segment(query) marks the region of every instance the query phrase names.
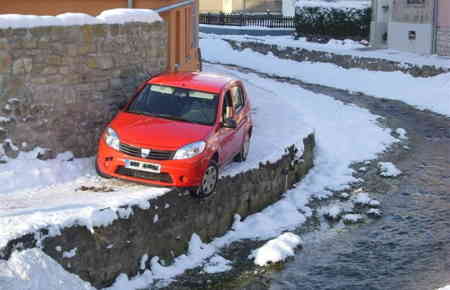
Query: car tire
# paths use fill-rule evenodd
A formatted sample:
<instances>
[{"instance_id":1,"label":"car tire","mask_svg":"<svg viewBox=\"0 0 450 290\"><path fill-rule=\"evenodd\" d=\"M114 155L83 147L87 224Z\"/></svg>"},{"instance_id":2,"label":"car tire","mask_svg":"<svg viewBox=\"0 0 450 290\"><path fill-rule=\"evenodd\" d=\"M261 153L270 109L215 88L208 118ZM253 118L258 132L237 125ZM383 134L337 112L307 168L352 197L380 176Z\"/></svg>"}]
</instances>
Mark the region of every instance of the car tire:
<instances>
[{"instance_id":1,"label":"car tire","mask_svg":"<svg viewBox=\"0 0 450 290\"><path fill-rule=\"evenodd\" d=\"M217 164L214 160L211 160L208 165L207 169L206 169L200 185L192 191L192 192L195 197L202 198L209 196L214 193L217 183L219 175L219 168Z\"/></svg>"},{"instance_id":2,"label":"car tire","mask_svg":"<svg viewBox=\"0 0 450 290\"><path fill-rule=\"evenodd\" d=\"M107 175L102 172L101 171L98 166L97 157L94 162L95 162L95 169L97 174L101 177L106 179L110 179L113 177L108 175Z\"/></svg>"},{"instance_id":3,"label":"car tire","mask_svg":"<svg viewBox=\"0 0 450 290\"><path fill-rule=\"evenodd\" d=\"M246 135L242 144L241 149L241 150L235 158L235 161L239 162L243 162L247 160L249 150L250 146L250 134L246 134Z\"/></svg>"}]
</instances>

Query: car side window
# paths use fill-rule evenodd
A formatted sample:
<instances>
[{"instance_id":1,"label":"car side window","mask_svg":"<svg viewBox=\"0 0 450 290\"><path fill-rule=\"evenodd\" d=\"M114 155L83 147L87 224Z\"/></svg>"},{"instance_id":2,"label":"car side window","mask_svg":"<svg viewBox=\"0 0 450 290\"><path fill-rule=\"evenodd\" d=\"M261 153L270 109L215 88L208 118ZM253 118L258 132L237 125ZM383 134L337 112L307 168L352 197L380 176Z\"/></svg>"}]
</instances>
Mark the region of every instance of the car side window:
<instances>
[{"instance_id":1,"label":"car side window","mask_svg":"<svg viewBox=\"0 0 450 290\"><path fill-rule=\"evenodd\" d=\"M234 109L236 112L240 111L244 106L245 102L244 95L241 87L237 86L235 87L234 87L230 90Z\"/></svg>"},{"instance_id":2,"label":"car side window","mask_svg":"<svg viewBox=\"0 0 450 290\"><path fill-rule=\"evenodd\" d=\"M223 110L222 113L222 120L225 120L233 117L232 102L232 98L230 92L231 91L227 91L224 96Z\"/></svg>"}]
</instances>

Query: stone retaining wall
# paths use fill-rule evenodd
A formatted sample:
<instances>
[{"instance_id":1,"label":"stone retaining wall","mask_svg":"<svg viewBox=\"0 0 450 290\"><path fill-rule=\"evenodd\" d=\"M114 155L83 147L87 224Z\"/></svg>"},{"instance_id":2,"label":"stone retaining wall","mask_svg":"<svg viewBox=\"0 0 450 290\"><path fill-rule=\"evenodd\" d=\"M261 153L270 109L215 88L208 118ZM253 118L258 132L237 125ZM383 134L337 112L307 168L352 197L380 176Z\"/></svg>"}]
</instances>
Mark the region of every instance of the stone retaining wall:
<instances>
[{"instance_id":1,"label":"stone retaining wall","mask_svg":"<svg viewBox=\"0 0 450 290\"><path fill-rule=\"evenodd\" d=\"M49 237L40 242L40 246L46 253L57 261L68 271L76 274L96 287L110 286L121 272L133 276L137 274L142 256L146 254L150 257L158 256L168 262L186 251L192 234L197 233L203 241L207 242L229 230L233 222L235 214L239 214L242 218L259 211L280 199L284 192L302 179L313 165L315 142L314 135L311 134L303 140L305 149L301 160L295 152L295 147L291 147L281 159L274 163L260 164L259 168L248 171L232 177L225 177L219 180L216 193L205 199L197 199L174 190L155 200L149 200L151 205L149 209L143 209L136 206L132 208L133 213L130 217L116 220L110 226L94 228L92 233L84 226L76 226L62 230L61 234L55 237ZM8 259L13 251L37 246L36 237L48 235L48 231L44 229L39 234L33 233L9 242L7 246L0 250L0 259ZM76 256L69 258L64 258L62 253L77 248ZM57 251L59 246L61 251Z\"/></svg>"},{"instance_id":2,"label":"stone retaining wall","mask_svg":"<svg viewBox=\"0 0 450 290\"><path fill-rule=\"evenodd\" d=\"M280 47L277 45L266 44L258 42L243 42L225 39L234 49L241 50L248 48L254 51L265 54L269 52L278 57L284 59L289 59L301 62L306 61L332 63L344 68L360 68L375 71L401 71L416 77L429 77L450 71L450 70L434 66L418 66L413 64L403 63L382 59L336 54L328 52L288 47Z\"/></svg>"},{"instance_id":3,"label":"stone retaining wall","mask_svg":"<svg viewBox=\"0 0 450 290\"><path fill-rule=\"evenodd\" d=\"M17 154L17 150L4 140L9 139L22 150L30 150L37 146L50 149L52 154L70 150L78 157L94 155L98 137L102 129L117 111L118 106L130 97L139 83L153 74L163 71L166 67L167 26L162 22L150 23L105 24L62 27L42 27L27 29L0 29L0 156L5 152L10 158Z\"/></svg>"}]
</instances>

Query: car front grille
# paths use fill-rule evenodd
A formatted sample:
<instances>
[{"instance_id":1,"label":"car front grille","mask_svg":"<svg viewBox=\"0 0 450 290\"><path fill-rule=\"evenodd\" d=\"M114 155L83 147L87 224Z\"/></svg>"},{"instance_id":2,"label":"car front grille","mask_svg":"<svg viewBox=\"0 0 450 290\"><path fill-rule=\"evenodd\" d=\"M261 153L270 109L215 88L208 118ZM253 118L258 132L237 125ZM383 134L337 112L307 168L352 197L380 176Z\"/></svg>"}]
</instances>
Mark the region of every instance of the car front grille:
<instances>
[{"instance_id":1,"label":"car front grille","mask_svg":"<svg viewBox=\"0 0 450 290\"><path fill-rule=\"evenodd\" d=\"M162 182L170 184L172 183L172 179L170 175L167 173L155 173L137 170L123 167L124 166L119 166L116 171L116 174L132 177L144 179L149 180Z\"/></svg>"},{"instance_id":2,"label":"car front grille","mask_svg":"<svg viewBox=\"0 0 450 290\"><path fill-rule=\"evenodd\" d=\"M137 147L130 145L122 143L120 145L120 152L121 152L128 155L137 157L155 160L170 160L174 157L175 151L170 151L160 150L150 149L150 153L147 157L143 157L142 154L142 148Z\"/></svg>"}]
</instances>

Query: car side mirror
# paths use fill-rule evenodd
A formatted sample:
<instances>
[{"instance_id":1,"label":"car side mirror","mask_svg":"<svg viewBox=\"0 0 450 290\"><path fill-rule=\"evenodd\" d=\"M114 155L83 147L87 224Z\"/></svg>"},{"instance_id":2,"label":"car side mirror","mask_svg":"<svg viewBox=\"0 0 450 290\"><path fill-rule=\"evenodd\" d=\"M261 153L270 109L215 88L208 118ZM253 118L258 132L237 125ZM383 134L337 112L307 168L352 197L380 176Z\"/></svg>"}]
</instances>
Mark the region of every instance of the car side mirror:
<instances>
[{"instance_id":1,"label":"car side mirror","mask_svg":"<svg viewBox=\"0 0 450 290\"><path fill-rule=\"evenodd\" d=\"M226 128L235 129L237 128L237 122L233 119L231 118L227 118L229 119L225 119L222 124L222 127Z\"/></svg>"}]
</instances>

